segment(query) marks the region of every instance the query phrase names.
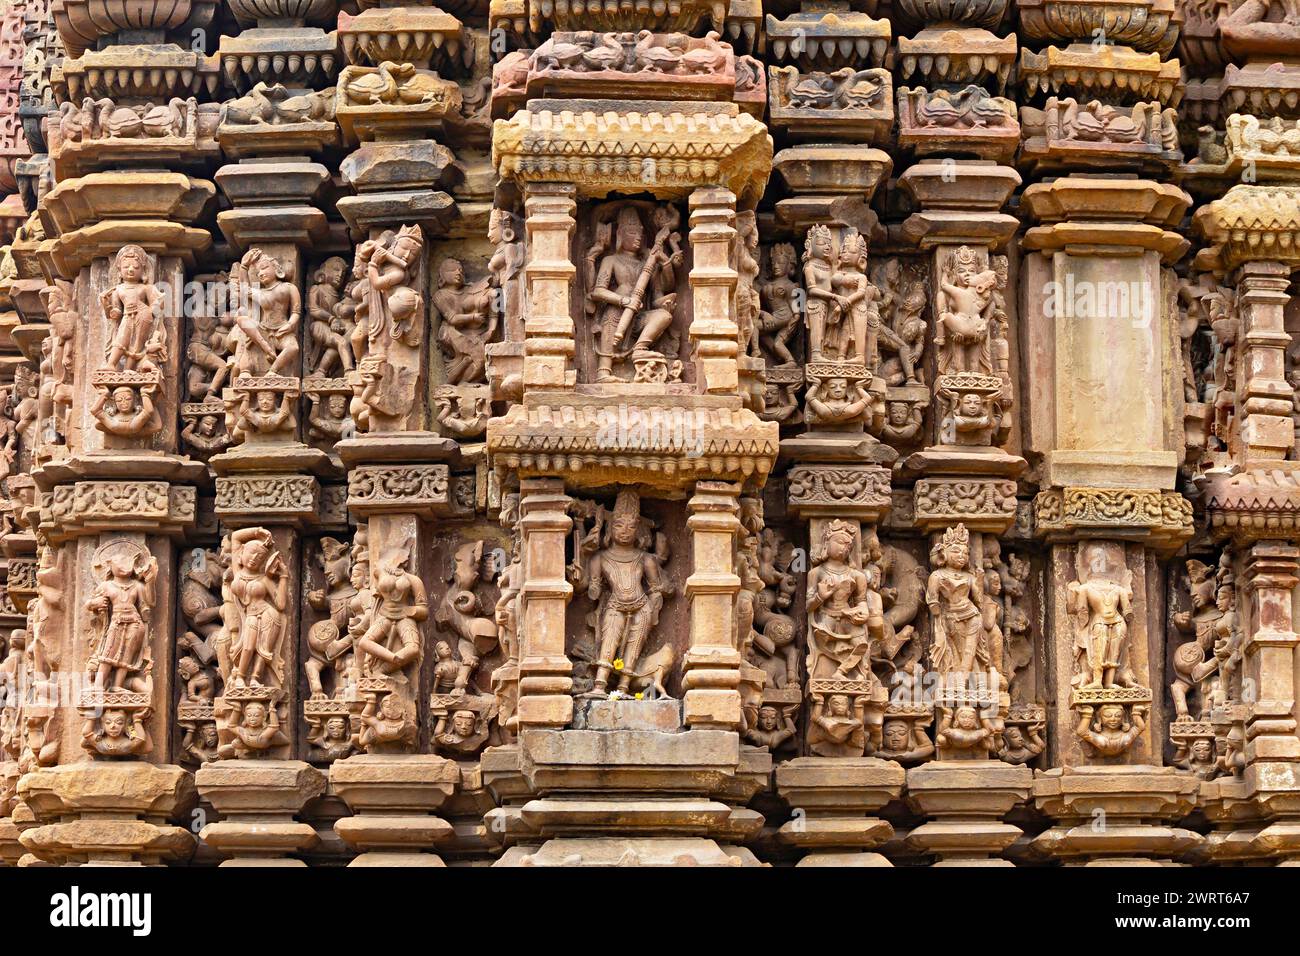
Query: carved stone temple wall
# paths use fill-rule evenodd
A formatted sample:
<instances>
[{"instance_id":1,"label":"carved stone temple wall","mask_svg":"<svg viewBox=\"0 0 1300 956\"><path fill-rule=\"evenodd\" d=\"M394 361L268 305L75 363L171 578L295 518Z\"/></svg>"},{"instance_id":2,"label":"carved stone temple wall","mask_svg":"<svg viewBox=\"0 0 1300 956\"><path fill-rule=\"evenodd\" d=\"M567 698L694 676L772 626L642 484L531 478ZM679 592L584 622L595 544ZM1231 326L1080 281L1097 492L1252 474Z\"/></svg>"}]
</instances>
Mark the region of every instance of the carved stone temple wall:
<instances>
[{"instance_id":1,"label":"carved stone temple wall","mask_svg":"<svg viewBox=\"0 0 1300 956\"><path fill-rule=\"evenodd\" d=\"M23 867L89 864L334 866L1291 864L1300 861L1300 299L1300 19L1291 0L93 0L0 0L0 864Z\"/></svg>"}]
</instances>

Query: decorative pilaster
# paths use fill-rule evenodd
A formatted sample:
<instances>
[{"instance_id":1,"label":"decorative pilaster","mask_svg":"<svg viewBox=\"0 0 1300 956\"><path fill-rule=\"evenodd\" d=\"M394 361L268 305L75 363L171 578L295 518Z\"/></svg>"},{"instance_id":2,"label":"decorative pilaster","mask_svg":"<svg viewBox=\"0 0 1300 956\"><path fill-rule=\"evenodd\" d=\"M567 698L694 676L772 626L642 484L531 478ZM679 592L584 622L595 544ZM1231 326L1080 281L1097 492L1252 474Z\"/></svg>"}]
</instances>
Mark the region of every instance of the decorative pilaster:
<instances>
[{"instance_id":1,"label":"decorative pilaster","mask_svg":"<svg viewBox=\"0 0 1300 956\"><path fill-rule=\"evenodd\" d=\"M735 540L740 528L736 498L740 490L738 485L722 482L699 482L688 504L687 528L692 537L692 572L685 582L685 594L690 603L690 645L683 660L684 720L687 727L706 729L739 729L741 722L739 685L741 657L735 642L735 602L741 581L734 571Z\"/></svg>"},{"instance_id":2,"label":"decorative pilaster","mask_svg":"<svg viewBox=\"0 0 1300 956\"><path fill-rule=\"evenodd\" d=\"M519 668L520 677L518 710L520 727L566 727L573 719L573 701L570 697L572 666L565 649L566 609L574 589L565 576L565 538L574 524L567 512L570 501L559 479L531 479L520 482L520 521L522 532L521 646Z\"/></svg>"}]
</instances>

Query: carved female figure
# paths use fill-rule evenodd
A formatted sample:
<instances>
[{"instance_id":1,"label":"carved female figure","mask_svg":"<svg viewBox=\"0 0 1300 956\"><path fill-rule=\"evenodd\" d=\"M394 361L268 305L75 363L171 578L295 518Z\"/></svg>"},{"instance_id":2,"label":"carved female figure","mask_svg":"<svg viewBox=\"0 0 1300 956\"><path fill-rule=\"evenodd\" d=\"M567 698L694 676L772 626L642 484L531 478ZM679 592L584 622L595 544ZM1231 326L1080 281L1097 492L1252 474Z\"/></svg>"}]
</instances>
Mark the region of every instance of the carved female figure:
<instances>
[{"instance_id":1,"label":"carved female figure","mask_svg":"<svg viewBox=\"0 0 1300 956\"><path fill-rule=\"evenodd\" d=\"M849 521L833 520L824 529L821 546L821 559L809 573L806 604L811 627L809 674L813 677L832 676L836 679L865 680L871 642L882 638L884 625L882 601L870 576L850 560L858 531ZM826 657L834 666L833 674L827 675L822 661Z\"/></svg>"},{"instance_id":2,"label":"carved female figure","mask_svg":"<svg viewBox=\"0 0 1300 956\"><path fill-rule=\"evenodd\" d=\"M115 267L119 277L118 283L101 294L100 300L106 316L115 326L106 354L106 367L116 370L131 370L137 368L146 355L146 348L163 319L163 298L156 286L145 279L148 263L146 252L139 245L131 244L120 248L115 260Z\"/></svg>"},{"instance_id":3,"label":"carved female figure","mask_svg":"<svg viewBox=\"0 0 1300 956\"><path fill-rule=\"evenodd\" d=\"M362 244L358 251L358 265L364 264L365 283L362 290L368 355L383 361L387 361L389 343L399 342L411 348L417 348L423 340L421 323L423 298L414 288L419 261L424 249L423 237L419 226L406 226L378 241L372 240Z\"/></svg>"},{"instance_id":4,"label":"carved female figure","mask_svg":"<svg viewBox=\"0 0 1300 956\"><path fill-rule=\"evenodd\" d=\"M858 232L850 230L845 234L840 247L838 267L832 278L832 284L835 288L843 290L847 320L838 324L835 342L824 342L823 349L832 348L838 361L854 361L865 364L873 373L879 361L878 339L881 325L880 306L880 290L867 278L868 256L867 242Z\"/></svg>"},{"instance_id":5,"label":"carved female figure","mask_svg":"<svg viewBox=\"0 0 1300 956\"><path fill-rule=\"evenodd\" d=\"M276 259L257 248L252 248L240 259L244 282L235 281L241 294L236 299L238 308L234 317L235 327L233 334L236 344L233 362L238 375L296 375L300 351L297 340L298 327L301 320L301 298L296 285L287 281L284 269Z\"/></svg>"},{"instance_id":6,"label":"carved female figure","mask_svg":"<svg viewBox=\"0 0 1300 956\"><path fill-rule=\"evenodd\" d=\"M816 224L809 229L805 242L803 277L807 300L807 313L809 325L809 361L814 362L825 361L825 343L828 328L842 320L845 311L849 306L846 298L833 290L834 250L830 229L822 224Z\"/></svg>"},{"instance_id":7,"label":"carved female figure","mask_svg":"<svg viewBox=\"0 0 1300 956\"><path fill-rule=\"evenodd\" d=\"M376 669L383 676L397 674L420 657L421 641L418 624L428 618L427 597L423 582L406 568L410 558L409 543L386 550L377 563L373 588L369 627L356 643L356 649L361 658L362 674L373 674Z\"/></svg>"},{"instance_id":8,"label":"carved female figure","mask_svg":"<svg viewBox=\"0 0 1300 956\"><path fill-rule=\"evenodd\" d=\"M224 621L229 632L229 653L234 687L260 686L267 677L275 687L283 686L280 646L287 626L288 576L281 554L275 549L271 533L262 527L235 530L230 536L230 569L225 597L234 618Z\"/></svg>"},{"instance_id":9,"label":"carved female figure","mask_svg":"<svg viewBox=\"0 0 1300 956\"><path fill-rule=\"evenodd\" d=\"M972 673L977 664L988 667L991 663L981 611L984 599L981 575L975 573L970 566L969 535L965 526L960 524L945 531L939 546L931 555L938 565L927 580L926 603L930 610L933 629L933 642L930 652L931 665L941 675Z\"/></svg>"}]
</instances>

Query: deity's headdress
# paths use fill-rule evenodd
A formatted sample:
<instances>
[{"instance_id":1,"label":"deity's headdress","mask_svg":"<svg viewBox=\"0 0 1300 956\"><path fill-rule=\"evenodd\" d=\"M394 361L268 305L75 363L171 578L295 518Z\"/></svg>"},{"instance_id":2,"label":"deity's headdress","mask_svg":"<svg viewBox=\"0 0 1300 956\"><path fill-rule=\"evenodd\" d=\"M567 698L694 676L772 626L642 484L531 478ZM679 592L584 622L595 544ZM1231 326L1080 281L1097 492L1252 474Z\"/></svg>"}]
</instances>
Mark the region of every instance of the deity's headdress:
<instances>
[{"instance_id":1,"label":"deity's headdress","mask_svg":"<svg viewBox=\"0 0 1300 956\"><path fill-rule=\"evenodd\" d=\"M616 229L621 234L628 228L644 229L640 214L636 207L631 205L625 205L618 211L616 222Z\"/></svg>"},{"instance_id":2,"label":"deity's headdress","mask_svg":"<svg viewBox=\"0 0 1300 956\"><path fill-rule=\"evenodd\" d=\"M844 538L851 544L857 539L857 529L849 522L839 519L835 519L826 526L824 533L824 540L828 542L836 538Z\"/></svg>"},{"instance_id":3,"label":"deity's headdress","mask_svg":"<svg viewBox=\"0 0 1300 956\"><path fill-rule=\"evenodd\" d=\"M849 230L842 239L840 250L840 259L848 263L857 263L867 258L868 252L868 245L866 239L855 230Z\"/></svg>"},{"instance_id":4,"label":"deity's headdress","mask_svg":"<svg viewBox=\"0 0 1300 956\"><path fill-rule=\"evenodd\" d=\"M633 491L625 489L618 493L613 513L613 519L616 523L620 518L630 518L640 520L640 510L639 495Z\"/></svg>"},{"instance_id":5,"label":"deity's headdress","mask_svg":"<svg viewBox=\"0 0 1300 956\"><path fill-rule=\"evenodd\" d=\"M957 547L969 549L969 533L964 524L959 524L945 531L942 538L942 547L944 551Z\"/></svg>"},{"instance_id":6,"label":"deity's headdress","mask_svg":"<svg viewBox=\"0 0 1300 956\"><path fill-rule=\"evenodd\" d=\"M829 245L831 241L831 234L829 229L825 224L817 223L810 228L806 237L805 244L805 257L811 256L818 243L823 242Z\"/></svg>"}]
</instances>

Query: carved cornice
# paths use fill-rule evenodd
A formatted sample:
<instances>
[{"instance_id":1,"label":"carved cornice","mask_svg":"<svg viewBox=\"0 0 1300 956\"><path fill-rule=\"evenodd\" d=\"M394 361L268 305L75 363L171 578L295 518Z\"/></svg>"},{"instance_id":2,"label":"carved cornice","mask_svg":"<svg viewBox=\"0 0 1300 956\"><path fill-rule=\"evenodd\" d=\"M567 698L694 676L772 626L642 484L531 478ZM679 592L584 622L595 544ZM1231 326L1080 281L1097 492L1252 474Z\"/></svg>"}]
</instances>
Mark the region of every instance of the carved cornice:
<instances>
[{"instance_id":1,"label":"carved cornice","mask_svg":"<svg viewBox=\"0 0 1300 956\"><path fill-rule=\"evenodd\" d=\"M315 477L300 475L236 475L217 478L216 483L215 512L226 523L254 524L261 523L294 525L315 519L318 511L319 485Z\"/></svg>"},{"instance_id":2,"label":"carved cornice","mask_svg":"<svg viewBox=\"0 0 1300 956\"><path fill-rule=\"evenodd\" d=\"M651 193L662 198L683 198L698 187L722 185L736 193L742 203L760 196L770 174L773 152L772 140L762 123L732 104L646 104L660 109L627 109L627 103L607 111L600 101L537 101L508 120L497 120L493 126L492 160L500 176L523 184L573 183L582 197L598 198L617 190Z\"/></svg>"},{"instance_id":3,"label":"carved cornice","mask_svg":"<svg viewBox=\"0 0 1300 956\"><path fill-rule=\"evenodd\" d=\"M193 528L196 520L196 490L192 487L156 481L81 481L52 488L41 510L41 527L52 542L108 531L133 532L179 535Z\"/></svg>"},{"instance_id":4,"label":"carved cornice","mask_svg":"<svg viewBox=\"0 0 1300 956\"><path fill-rule=\"evenodd\" d=\"M1138 540L1162 551L1172 551L1181 546L1193 533L1193 512L1191 502L1176 492L1151 489L1117 489L1068 487L1043 491L1035 498L1034 505L1036 534L1049 540L1070 540L1097 536Z\"/></svg>"},{"instance_id":5,"label":"carved cornice","mask_svg":"<svg viewBox=\"0 0 1300 956\"><path fill-rule=\"evenodd\" d=\"M1242 544L1269 539L1294 539L1300 536L1300 473L1294 469L1294 463L1287 463L1285 468L1247 470L1235 474L1210 476L1203 485L1207 522L1211 534L1218 538L1230 538Z\"/></svg>"},{"instance_id":6,"label":"carved cornice","mask_svg":"<svg viewBox=\"0 0 1300 956\"><path fill-rule=\"evenodd\" d=\"M653 405L648 395L622 406L590 404L515 405L502 417L488 421L488 449L498 473L518 472L521 477L561 475L574 487L601 487L615 482L638 483L667 488L684 488L701 479L732 481L761 480L771 471L779 450L779 424L761 421L751 410L736 408L695 408Z\"/></svg>"},{"instance_id":7,"label":"carved cornice","mask_svg":"<svg viewBox=\"0 0 1300 956\"><path fill-rule=\"evenodd\" d=\"M1224 268L1230 270L1247 261L1279 261L1293 268L1300 267L1300 247L1295 240L1300 228L1300 186L1268 186L1239 184L1230 189L1223 197L1201 208L1194 216L1195 224L1208 241L1215 243L1215 251Z\"/></svg>"}]
</instances>

